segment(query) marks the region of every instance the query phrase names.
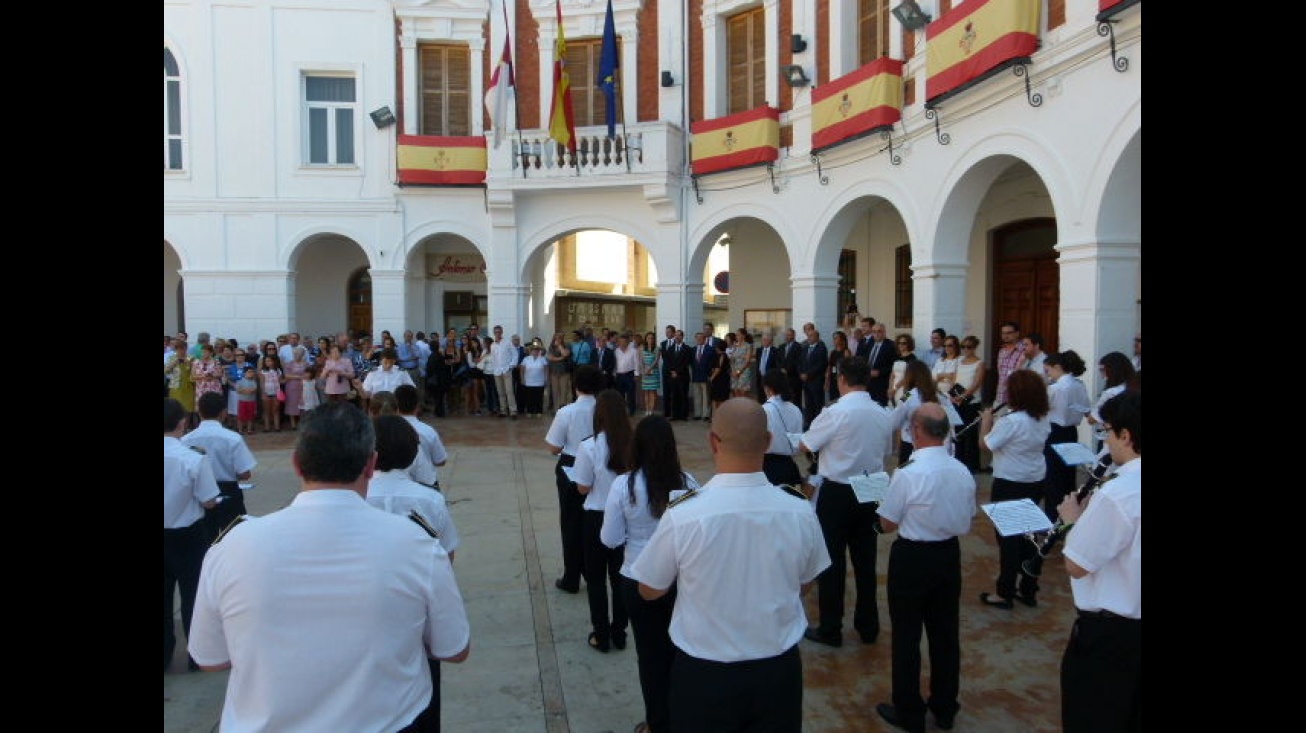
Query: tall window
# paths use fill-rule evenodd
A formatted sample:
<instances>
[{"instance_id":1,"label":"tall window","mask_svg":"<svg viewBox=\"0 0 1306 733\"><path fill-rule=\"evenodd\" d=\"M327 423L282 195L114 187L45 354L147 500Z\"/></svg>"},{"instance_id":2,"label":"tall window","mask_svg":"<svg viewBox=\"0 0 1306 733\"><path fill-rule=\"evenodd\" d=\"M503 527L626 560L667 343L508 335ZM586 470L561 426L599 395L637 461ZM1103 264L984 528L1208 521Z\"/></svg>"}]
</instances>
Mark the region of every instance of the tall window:
<instances>
[{"instance_id":1,"label":"tall window","mask_svg":"<svg viewBox=\"0 0 1306 733\"><path fill-rule=\"evenodd\" d=\"M858 49L859 67L889 54L889 39L890 21L889 0L858 0Z\"/></svg>"},{"instance_id":2,"label":"tall window","mask_svg":"<svg viewBox=\"0 0 1306 733\"><path fill-rule=\"evenodd\" d=\"M895 249L895 303L894 324L896 328L912 328L913 322L913 309L914 305L911 266L911 253L909 244L904 244Z\"/></svg>"},{"instance_id":3,"label":"tall window","mask_svg":"<svg viewBox=\"0 0 1306 733\"><path fill-rule=\"evenodd\" d=\"M727 21L728 68L728 115L756 108L766 103L765 15L763 7L732 15Z\"/></svg>"},{"instance_id":4,"label":"tall window","mask_svg":"<svg viewBox=\"0 0 1306 733\"><path fill-rule=\"evenodd\" d=\"M307 128L306 162L311 165L351 165L355 163L354 147L356 106L355 79L351 77L305 75L305 100Z\"/></svg>"},{"instance_id":5,"label":"tall window","mask_svg":"<svg viewBox=\"0 0 1306 733\"><path fill-rule=\"evenodd\" d=\"M576 127L607 125L606 99L598 84L598 74L601 63L602 39L588 39L568 42L565 62L570 81L570 86ZM620 44L618 40L618 52L620 60Z\"/></svg>"},{"instance_id":6,"label":"tall window","mask_svg":"<svg viewBox=\"0 0 1306 733\"><path fill-rule=\"evenodd\" d=\"M471 134L470 71L470 52L468 46L425 44L419 47L421 75L421 105L420 130L422 135L456 136L466 136Z\"/></svg>"},{"instance_id":7,"label":"tall window","mask_svg":"<svg viewBox=\"0 0 1306 733\"><path fill-rule=\"evenodd\" d=\"M183 170L182 152L183 146L181 123L181 81L178 65L171 51L164 48L165 70L164 82L165 86L164 104L165 142L164 152L165 156L164 170Z\"/></svg>"},{"instance_id":8,"label":"tall window","mask_svg":"<svg viewBox=\"0 0 1306 733\"><path fill-rule=\"evenodd\" d=\"M841 249L838 267L838 277L837 312L841 317L846 311L848 305L856 303L856 251L848 249Z\"/></svg>"}]
</instances>

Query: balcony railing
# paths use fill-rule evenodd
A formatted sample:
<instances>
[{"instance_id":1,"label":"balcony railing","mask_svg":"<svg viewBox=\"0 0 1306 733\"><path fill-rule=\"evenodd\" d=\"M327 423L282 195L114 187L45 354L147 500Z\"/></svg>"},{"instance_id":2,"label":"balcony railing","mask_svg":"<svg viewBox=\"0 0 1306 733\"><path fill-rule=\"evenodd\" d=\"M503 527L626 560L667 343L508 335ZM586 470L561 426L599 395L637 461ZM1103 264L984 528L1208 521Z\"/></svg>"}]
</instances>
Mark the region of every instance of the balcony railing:
<instances>
[{"instance_id":1,"label":"balcony railing","mask_svg":"<svg viewBox=\"0 0 1306 733\"><path fill-rule=\"evenodd\" d=\"M649 177L679 176L683 171L684 151L684 135L678 127L660 120L619 127L615 138L608 138L606 126L577 128L577 144L575 155L550 138L545 128L509 132L500 147L489 149L489 179L492 184L505 184L516 178L515 188L524 180L585 180L601 179L604 185L620 185L622 177L634 177L645 183Z\"/></svg>"}]
</instances>

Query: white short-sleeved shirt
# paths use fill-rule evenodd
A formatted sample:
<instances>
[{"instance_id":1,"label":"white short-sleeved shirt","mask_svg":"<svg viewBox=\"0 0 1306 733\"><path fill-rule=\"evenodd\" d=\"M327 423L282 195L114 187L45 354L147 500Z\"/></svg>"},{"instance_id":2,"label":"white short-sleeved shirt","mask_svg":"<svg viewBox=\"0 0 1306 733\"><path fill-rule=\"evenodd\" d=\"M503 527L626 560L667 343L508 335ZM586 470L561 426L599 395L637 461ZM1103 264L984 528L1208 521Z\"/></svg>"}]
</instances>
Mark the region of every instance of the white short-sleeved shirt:
<instances>
[{"instance_id":1,"label":"white short-sleeved shirt","mask_svg":"<svg viewBox=\"0 0 1306 733\"><path fill-rule=\"evenodd\" d=\"M771 434L771 441L766 452L772 454L791 456L797 451L788 438L787 433L802 433L803 418L801 410L795 405L776 395L768 398L763 405L767 418L768 429Z\"/></svg>"},{"instance_id":2,"label":"white short-sleeved shirt","mask_svg":"<svg viewBox=\"0 0 1306 733\"><path fill-rule=\"evenodd\" d=\"M543 355L531 354L521 361L522 373L521 382L523 386L532 387L542 387L548 385L548 376L549 362Z\"/></svg>"},{"instance_id":3,"label":"white short-sleeved shirt","mask_svg":"<svg viewBox=\"0 0 1306 733\"><path fill-rule=\"evenodd\" d=\"M917 541L940 541L968 533L976 510L976 481L966 466L951 456L943 445L913 449L911 460L893 473L885 498L878 508L879 516L898 524L898 536Z\"/></svg>"},{"instance_id":4,"label":"white short-sleeved shirt","mask_svg":"<svg viewBox=\"0 0 1306 733\"><path fill-rule=\"evenodd\" d=\"M1050 422L1063 426L1070 427L1078 426L1089 408L1087 390L1082 381L1070 374L1062 374L1057 380L1049 385L1048 391L1050 410L1048 416Z\"/></svg>"},{"instance_id":5,"label":"white short-sleeved shirt","mask_svg":"<svg viewBox=\"0 0 1306 733\"><path fill-rule=\"evenodd\" d=\"M1101 424L1102 420L1100 413L1100 409L1105 402L1124 391L1127 385L1123 383L1113 387L1105 388L1101 393L1090 413L1094 420Z\"/></svg>"},{"instance_id":6,"label":"white short-sleeved shirt","mask_svg":"<svg viewBox=\"0 0 1306 733\"><path fill-rule=\"evenodd\" d=\"M1036 420L1022 410L1011 413L996 419L990 433L983 438L984 445L993 453L993 477L1024 483L1039 481L1045 477L1046 467L1043 449L1051 429L1051 424L1047 417Z\"/></svg>"},{"instance_id":7,"label":"white short-sleeved shirt","mask_svg":"<svg viewBox=\"0 0 1306 733\"><path fill-rule=\"evenodd\" d=\"M187 528L204 517L203 502L217 498L220 494L210 462L205 455L182 444L176 437L164 435L164 513L163 528L168 529Z\"/></svg>"},{"instance_id":8,"label":"white short-sleeved shirt","mask_svg":"<svg viewBox=\"0 0 1306 733\"><path fill-rule=\"evenodd\" d=\"M257 461L241 435L235 431L226 428L216 419L201 421L199 425L180 439L181 443L187 446L198 446L204 449L210 460L214 478L219 481L237 481L239 475L256 467Z\"/></svg>"},{"instance_id":9,"label":"white short-sleeved shirt","mask_svg":"<svg viewBox=\"0 0 1306 733\"><path fill-rule=\"evenodd\" d=\"M394 392L397 387L403 385L415 386L410 374L396 365L388 369L378 368L368 372L363 381L363 389L369 396L384 391Z\"/></svg>"},{"instance_id":10,"label":"white short-sleeved shirt","mask_svg":"<svg viewBox=\"0 0 1306 733\"><path fill-rule=\"evenodd\" d=\"M578 394L575 401L559 409L555 415L545 439L549 445L562 448L563 455L576 456L581 442L593 434L593 414L595 406L594 395Z\"/></svg>"},{"instance_id":11,"label":"white short-sleeved shirt","mask_svg":"<svg viewBox=\"0 0 1306 733\"><path fill-rule=\"evenodd\" d=\"M438 466L446 462L448 458L447 451L438 433L435 428L412 415L404 415L405 419L412 425L418 434L420 440L419 453L424 455L429 463L436 478L426 483L434 483L438 476Z\"/></svg>"},{"instance_id":12,"label":"white short-sleeved shirt","mask_svg":"<svg viewBox=\"0 0 1306 733\"><path fill-rule=\"evenodd\" d=\"M590 492L584 496L583 509L593 511L603 511L606 505L609 489L617 475L607 465L610 455L610 451L606 432L582 440L576 456L573 472L576 484L590 487Z\"/></svg>"},{"instance_id":13,"label":"white short-sleeved shirt","mask_svg":"<svg viewBox=\"0 0 1306 733\"><path fill-rule=\"evenodd\" d=\"M448 658L468 648L469 630L465 609L447 554L438 541L411 520L374 509L351 489L301 491L287 508L237 524L206 552L187 649L200 665L232 663L220 725L225 733L251 731L392 731L405 726L427 707L432 689L427 657Z\"/></svg>"},{"instance_id":14,"label":"white short-sleeved shirt","mask_svg":"<svg viewBox=\"0 0 1306 733\"><path fill-rule=\"evenodd\" d=\"M866 391L858 389L843 395L834 403L825 407L812 422L801 441L809 450L821 452L819 460L821 473L826 479L846 483L864 471L872 473L883 471L885 457L891 453L893 429L889 410L874 401Z\"/></svg>"},{"instance_id":15,"label":"white short-sleeved shirt","mask_svg":"<svg viewBox=\"0 0 1306 733\"><path fill-rule=\"evenodd\" d=\"M366 499L367 503L389 513L407 517L409 510L416 510L439 534L440 544L447 553L455 553L460 543L459 537L444 496L439 492L412 480L404 470L375 471L369 482Z\"/></svg>"},{"instance_id":16,"label":"white short-sleeved shirt","mask_svg":"<svg viewBox=\"0 0 1306 733\"><path fill-rule=\"evenodd\" d=\"M624 556L621 574L632 579L631 568L656 528L659 518L653 516L649 510L647 481L644 472L629 472L616 477L609 489L600 536L601 541L606 547L615 548L625 545ZM683 472L685 488L671 491L667 501L674 501L691 489L698 490L700 485L691 474ZM634 482L634 502L630 501L630 481Z\"/></svg>"},{"instance_id":17,"label":"white short-sleeved shirt","mask_svg":"<svg viewBox=\"0 0 1306 733\"><path fill-rule=\"evenodd\" d=\"M697 494L668 509L629 572L635 580L658 590L677 584L677 596L669 631L675 645L694 657L723 663L773 657L789 649L801 639L808 624L801 597L801 586L815 579L831 563L813 505L772 485L762 472L750 473L718 473Z\"/></svg>"},{"instance_id":18,"label":"white short-sleeved shirt","mask_svg":"<svg viewBox=\"0 0 1306 733\"><path fill-rule=\"evenodd\" d=\"M1090 573L1084 577L1070 580L1076 608L1088 611L1106 610L1125 617L1141 619L1141 456L1118 467L1114 478L1097 489L1087 507L1066 536L1064 555Z\"/></svg>"}]
</instances>

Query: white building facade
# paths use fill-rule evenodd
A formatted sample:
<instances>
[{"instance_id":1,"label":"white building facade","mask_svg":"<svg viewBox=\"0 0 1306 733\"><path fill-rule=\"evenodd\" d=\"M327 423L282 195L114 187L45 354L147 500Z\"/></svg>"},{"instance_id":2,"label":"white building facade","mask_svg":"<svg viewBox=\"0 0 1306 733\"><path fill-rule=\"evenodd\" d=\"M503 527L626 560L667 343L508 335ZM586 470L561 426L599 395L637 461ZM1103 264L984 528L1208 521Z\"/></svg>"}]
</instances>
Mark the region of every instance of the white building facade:
<instances>
[{"instance_id":1,"label":"white building facade","mask_svg":"<svg viewBox=\"0 0 1306 733\"><path fill-rule=\"evenodd\" d=\"M173 0L165 2L164 328L255 340L294 330L313 337L350 328L439 331L474 320L544 339L573 319L607 311L563 312L567 285L575 282L576 233L609 229L637 243L630 270L644 269L644 287L585 293L590 302L645 303L644 315L610 327L676 324L691 333L707 317L725 328L816 324L827 343L847 303L925 344L933 328L980 337L985 355L997 345L997 323L1011 317L1044 336L1049 350L1075 349L1090 365L1108 351L1125 351L1141 328L1141 2L1125 0L1108 13L1100 0L1039 0L1039 47L1027 61L982 78L931 107L926 104L927 30L904 30L883 0L703 0L699 2L612 0L621 53L621 156L611 152L603 125L578 125L584 159L573 167L551 158L548 125L556 18L553 0L368 0L250 1ZM486 134L482 98L502 46L507 15L519 86L505 141L488 145L484 186L399 185L398 135L421 135L429 120L429 45L466 49L468 64L466 136ZM766 77L754 95L781 109L782 143L775 163L692 177L690 123L724 117L737 102L731 51L745 13L759 24L756 58ZM889 57L903 59L907 92L901 120L887 133L865 135L812 154L813 90L857 70L868 17L880 24ZM604 0L560 0L567 42L578 47L603 35ZM923 1L919 6L937 19L995 0ZM728 296L719 297L710 263L729 241ZM399 113L399 123L380 127L369 116L384 107ZM790 66L799 66L814 85L790 85Z\"/></svg>"}]
</instances>

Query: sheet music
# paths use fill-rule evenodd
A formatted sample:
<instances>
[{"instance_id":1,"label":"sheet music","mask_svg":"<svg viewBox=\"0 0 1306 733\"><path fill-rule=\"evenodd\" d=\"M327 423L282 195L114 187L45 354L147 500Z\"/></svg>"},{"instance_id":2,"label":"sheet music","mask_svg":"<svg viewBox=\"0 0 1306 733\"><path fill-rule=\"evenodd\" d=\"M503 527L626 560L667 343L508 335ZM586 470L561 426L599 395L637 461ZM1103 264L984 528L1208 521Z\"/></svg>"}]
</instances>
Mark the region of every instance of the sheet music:
<instances>
[{"instance_id":1,"label":"sheet music","mask_svg":"<svg viewBox=\"0 0 1306 733\"><path fill-rule=\"evenodd\" d=\"M1090 449L1078 442L1068 442L1050 445L1067 466L1090 465L1096 463L1097 457Z\"/></svg>"},{"instance_id":2,"label":"sheet music","mask_svg":"<svg viewBox=\"0 0 1306 733\"><path fill-rule=\"evenodd\" d=\"M987 514L1000 536L1011 536L1034 532L1048 532L1054 527L1042 509L1029 498L1023 498L1018 500L1004 501L981 505L981 509Z\"/></svg>"},{"instance_id":3,"label":"sheet music","mask_svg":"<svg viewBox=\"0 0 1306 733\"><path fill-rule=\"evenodd\" d=\"M883 471L871 474L861 474L852 477L849 482L859 503L880 502L884 500L888 487L890 478L887 472Z\"/></svg>"},{"instance_id":4,"label":"sheet music","mask_svg":"<svg viewBox=\"0 0 1306 733\"><path fill-rule=\"evenodd\" d=\"M787 432L786 435L794 451L797 451L803 437L803 433L799 433Z\"/></svg>"}]
</instances>

